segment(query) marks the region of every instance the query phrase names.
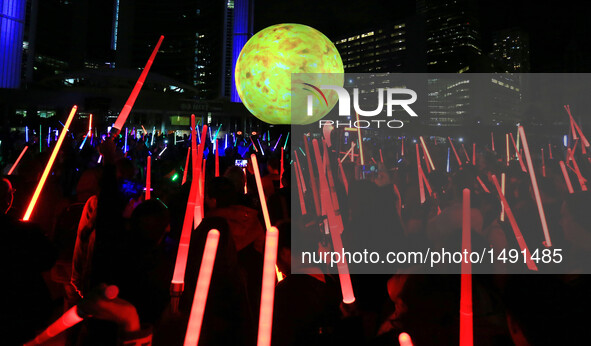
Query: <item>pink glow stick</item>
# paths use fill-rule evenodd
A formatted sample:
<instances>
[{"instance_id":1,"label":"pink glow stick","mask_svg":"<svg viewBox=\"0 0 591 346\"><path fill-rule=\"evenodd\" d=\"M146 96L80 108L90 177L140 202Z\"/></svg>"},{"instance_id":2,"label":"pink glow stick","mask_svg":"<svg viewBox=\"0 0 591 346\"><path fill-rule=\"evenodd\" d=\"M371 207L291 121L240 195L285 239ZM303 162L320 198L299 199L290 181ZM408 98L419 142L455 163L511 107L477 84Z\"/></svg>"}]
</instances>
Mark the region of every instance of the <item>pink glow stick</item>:
<instances>
[{"instance_id":1,"label":"pink glow stick","mask_svg":"<svg viewBox=\"0 0 591 346\"><path fill-rule=\"evenodd\" d=\"M528 144L526 136L524 130L523 126L519 126L519 130L521 137L528 167L530 177L539 214L545 238L545 247L551 247L552 245L548 228L544 211L539 190L532 161Z\"/></svg>"},{"instance_id":2,"label":"pink glow stick","mask_svg":"<svg viewBox=\"0 0 591 346\"><path fill-rule=\"evenodd\" d=\"M216 256L217 249L219 241L220 234L217 229L211 229L208 233L200 267L193 301L187 329L184 344L186 346L194 346L198 345L208 293Z\"/></svg>"},{"instance_id":3,"label":"pink glow stick","mask_svg":"<svg viewBox=\"0 0 591 346\"><path fill-rule=\"evenodd\" d=\"M215 177L219 177L219 154L218 139L216 139L215 142Z\"/></svg>"},{"instance_id":4,"label":"pink glow stick","mask_svg":"<svg viewBox=\"0 0 591 346\"><path fill-rule=\"evenodd\" d=\"M570 113L570 108L568 105L564 107L568 108L567 109L567 113L568 113L572 123L579 134L585 147L589 148L590 144L584 135L578 124L576 122L572 116L571 111Z\"/></svg>"},{"instance_id":5,"label":"pink glow stick","mask_svg":"<svg viewBox=\"0 0 591 346\"><path fill-rule=\"evenodd\" d=\"M120 113L113 127L119 131L123 128L124 123L125 123L141 89L143 85L151 67L160 46L165 36L160 36L160 37L145 66L121 112Z\"/></svg>"},{"instance_id":6,"label":"pink glow stick","mask_svg":"<svg viewBox=\"0 0 591 346\"><path fill-rule=\"evenodd\" d=\"M11 168L7 174L7 175L11 175L15 169L18 165L20 161L24 155L28 148L28 146L25 146L19 155L17 159L14 163Z\"/></svg>"},{"instance_id":7,"label":"pink glow stick","mask_svg":"<svg viewBox=\"0 0 591 346\"><path fill-rule=\"evenodd\" d=\"M473 166L477 165L476 164L476 143L473 143L472 161Z\"/></svg>"},{"instance_id":8,"label":"pink glow stick","mask_svg":"<svg viewBox=\"0 0 591 346\"><path fill-rule=\"evenodd\" d=\"M496 176L492 174L492 179L500 199L508 218L521 251L525 250L526 258L526 262L528 269L535 271L538 270L537 266L531 258L531 254L520 230L518 226L515 218L509 206L503 191L502 191L500 187Z\"/></svg>"},{"instance_id":9,"label":"pink glow stick","mask_svg":"<svg viewBox=\"0 0 591 346\"><path fill-rule=\"evenodd\" d=\"M560 161L560 165L563 176L569 192L571 194L575 193L569 176L564 163L563 161Z\"/></svg>"},{"instance_id":10,"label":"pink glow stick","mask_svg":"<svg viewBox=\"0 0 591 346\"><path fill-rule=\"evenodd\" d=\"M587 191L586 180L582 175L580 171L579 167L575 159L573 154L570 158L573 164L574 170L577 176L582 191ZM570 147L568 150L570 154Z\"/></svg>"},{"instance_id":11,"label":"pink glow stick","mask_svg":"<svg viewBox=\"0 0 591 346\"><path fill-rule=\"evenodd\" d=\"M479 176L477 176L477 180L483 189L485 193L490 193L490 192L484 183Z\"/></svg>"},{"instance_id":12,"label":"pink glow stick","mask_svg":"<svg viewBox=\"0 0 591 346\"><path fill-rule=\"evenodd\" d=\"M467 162L470 162L470 159L466 149L464 143L462 143L462 148L465 154Z\"/></svg>"},{"instance_id":13,"label":"pink glow stick","mask_svg":"<svg viewBox=\"0 0 591 346\"><path fill-rule=\"evenodd\" d=\"M271 342L273 315L273 311L275 287L275 273L278 245L278 231L276 227L270 227L266 233L264 256L263 272L260 309L258 334L257 341L257 346L270 346Z\"/></svg>"},{"instance_id":14,"label":"pink glow stick","mask_svg":"<svg viewBox=\"0 0 591 346\"><path fill-rule=\"evenodd\" d=\"M29 204L23 217L23 221L29 221L32 213L35 207L42 190L50 172L53 164L55 160L67 133L70 125L74 117L77 110L77 106L73 106L68 117L63 129L61 133L45 168L40 179Z\"/></svg>"},{"instance_id":15,"label":"pink glow stick","mask_svg":"<svg viewBox=\"0 0 591 346\"><path fill-rule=\"evenodd\" d=\"M551 143L548 143L549 153L549 159L553 159L552 154L552 148Z\"/></svg>"},{"instance_id":16,"label":"pink glow stick","mask_svg":"<svg viewBox=\"0 0 591 346\"><path fill-rule=\"evenodd\" d=\"M461 263L461 287L460 310L460 346L469 346L473 345L473 321L472 298L472 287L471 264L467 259ZM471 215L470 194L470 190L466 188L463 191L463 211L462 234L462 250L471 253Z\"/></svg>"},{"instance_id":17,"label":"pink glow stick","mask_svg":"<svg viewBox=\"0 0 591 346\"><path fill-rule=\"evenodd\" d=\"M283 183L284 165L284 149L285 148L281 147L281 151L280 168L280 188L282 188L284 187Z\"/></svg>"},{"instance_id":18,"label":"pink glow stick","mask_svg":"<svg viewBox=\"0 0 591 346\"><path fill-rule=\"evenodd\" d=\"M379 149L380 157L380 161L383 165L384 161L383 160L382 149Z\"/></svg>"},{"instance_id":19,"label":"pink glow stick","mask_svg":"<svg viewBox=\"0 0 591 346\"><path fill-rule=\"evenodd\" d=\"M542 167L542 173L543 177L546 177L546 168L545 163L544 150L545 149L541 148Z\"/></svg>"}]
</instances>

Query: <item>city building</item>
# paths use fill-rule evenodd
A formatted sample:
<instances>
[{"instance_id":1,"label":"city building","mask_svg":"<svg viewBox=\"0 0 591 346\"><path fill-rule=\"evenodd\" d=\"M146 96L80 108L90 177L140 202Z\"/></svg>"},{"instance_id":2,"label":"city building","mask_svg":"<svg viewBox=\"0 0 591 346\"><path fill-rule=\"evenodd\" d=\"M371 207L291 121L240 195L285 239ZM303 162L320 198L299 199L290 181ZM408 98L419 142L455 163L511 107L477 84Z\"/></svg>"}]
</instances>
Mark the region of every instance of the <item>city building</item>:
<instances>
[{"instance_id":1,"label":"city building","mask_svg":"<svg viewBox=\"0 0 591 346\"><path fill-rule=\"evenodd\" d=\"M526 73L530 72L530 61L529 36L526 31L516 28L494 32L492 35L492 50L489 55L493 59L500 65L504 72L511 72Z\"/></svg>"}]
</instances>

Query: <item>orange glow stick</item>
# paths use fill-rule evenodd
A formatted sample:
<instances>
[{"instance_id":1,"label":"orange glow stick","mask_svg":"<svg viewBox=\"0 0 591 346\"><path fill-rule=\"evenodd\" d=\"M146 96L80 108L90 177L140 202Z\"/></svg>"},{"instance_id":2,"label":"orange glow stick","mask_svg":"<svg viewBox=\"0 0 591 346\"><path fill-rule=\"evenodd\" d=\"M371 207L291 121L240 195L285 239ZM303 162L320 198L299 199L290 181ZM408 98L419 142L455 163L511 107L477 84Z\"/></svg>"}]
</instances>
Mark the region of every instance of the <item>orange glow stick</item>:
<instances>
[{"instance_id":1,"label":"orange glow stick","mask_svg":"<svg viewBox=\"0 0 591 346\"><path fill-rule=\"evenodd\" d=\"M39 182L26 211L23 217L23 221L29 221L30 218L42 190L49 174L66 135L68 131L67 131L74 117L77 110L77 106L73 106L62 131L55 146Z\"/></svg>"},{"instance_id":2,"label":"orange glow stick","mask_svg":"<svg viewBox=\"0 0 591 346\"><path fill-rule=\"evenodd\" d=\"M473 321L472 298L472 287L471 264L467 259L461 263L461 286L460 309L460 346L469 346L473 345ZM463 211L462 234L462 251L471 252L471 215L470 194L470 190L466 188L463 191Z\"/></svg>"},{"instance_id":3,"label":"orange glow stick","mask_svg":"<svg viewBox=\"0 0 591 346\"><path fill-rule=\"evenodd\" d=\"M275 271L278 246L278 231L276 227L271 227L267 229L266 235L264 255L263 273L261 295L259 322L257 342L257 346L270 346L271 342L273 315L274 298L275 288Z\"/></svg>"},{"instance_id":4,"label":"orange glow stick","mask_svg":"<svg viewBox=\"0 0 591 346\"><path fill-rule=\"evenodd\" d=\"M151 67L155 57L162 42L165 36L160 36L160 37L145 66L128 99L125 104L116 121L113 127L119 131L123 128L123 126L126 121L140 91L143 85Z\"/></svg>"},{"instance_id":5,"label":"orange glow stick","mask_svg":"<svg viewBox=\"0 0 591 346\"><path fill-rule=\"evenodd\" d=\"M316 215L321 215L319 197L317 184L314 175L312 167L311 159L307 137L304 134L304 140L306 155L308 166L308 170L310 177L310 183L312 188L312 192ZM317 160L321 160L321 158L317 158Z\"/></svg>"},{"instance_id":6,"label":"orange glow stick","mask_svg":"<svg viewBox=\"0 0 591 346\"><path fill-rule=\"evenodd\" d=\"M28 146L25 146L19 155L17 159L14 163L11 168L7 174L7 175L11 175L15 169L18 165L20 161L24 155L28 148Z\"/></svg>"},{"instance_id":7,"label":"orange glow stick","mask_svg":"<svg viewBox=\"0 0 591 346\"><path fill-rule=\"evenodd\" d=\"M308 213L307 212L304 199L302 190L302 186L300 176L297 171L298 169L297 164L298 166L298 162L296 160L295 164L297 188L298 190L298 194L302 215L306 215Z\"/></svg>"},{"instance_id":8,"label":"orange glow stick","mask_svg":"<svg viewBox=\"0 0 591 346\"><path fill-rule=\"evenodd\" d=\"M571 194L575 193L569 176L564 163L563 161L560 161L560 165L563 176L569 192Z\"/></svg>"},{"instance_id":9,"label":"orange glow stick","mask_svg":"<svg viewBox=\"0 0 591 346\"><path fill-rule=\"evenodd\" d=\"M477 165L476 164L476 143L473 143L472 161L473 166Z\"/></svg>"},{"instance_id":10,"label":"orange glow stick","mask_svg":"<svg viewBox=\"0 0 591 346\"><path fill-rule=\"evenodd\" d=\"M528 167L528 169L534 193L543 230L545 238L545 247L551 247L552 245L548 228L544 211L535 174L528 144L526 136L524 130L523 126L519 126L519 130L521 137Z\"/></svg>"},{"instance_id":11,"label":"orange glow stick","mask_svg":"<svg viewBox=\"0 0 591 346\"><path fill-rule=\"evenodd\" d=\"M284 187L283 183L284 165L284 151L283 147L281 147L281 151L280 168L280 188L282 188Z\"/></svg>"},{"instance_id":12,"label":"orange glow stick","mask_svg":"<svg viewBox=\"0 0 591 346\"><path fill-rule=\"evenodd\" d=\"M327 217L330 233L334 251L337 252L342 253L343 249L341 234L343 230L342 218L337 212L339 207L334 205L331 197L329 187L323 167L322 160L318 159L317 162L319 174L319 180L321 193L320 196L322 200L322 209ZM343 259L337 264L337 268L343 297L343 303L350 304L354 302L355 298L349 273L348 264ZM313 142L316 157L321 158L317 141L315 138Z\"/></svg>"},{"instance_id":13,"label":"orange glow stick","mask_svg":"<svg viewBox=\"0 0 591 346\"><path fill-rule=\"evenodd\" d=\"M241 169L243 170L244 178L245 178L244 181L244 193L245 195L248 194L247 180L246 176L247 178L246 172L246 168Z\"/></svg>"},{"instance_id":14,"label":"orange glow stick","mask_svg":"<svg viewBox=\"0 0 591 346\"><path fill-rule=\"evenodd\" d=\"M493 183L498 193L500 199L508 218L521 251L525 250L526 258L526 262L528 269L535 271L538 270L537 266L531 258L531 254L520 230L518 226L515 218L509 206L506 198L504 194L500 187L496 176L492 174Z\"/></svg>"},{"instance_id":15,"label":"orange glow stick","mask_svg":"<svg viewBox=\"0 0 591 346\"><path fill-rule=\"evenodd\" d=\"M479 176L477 176L477 180L483 189L485 193L490 193L490 192Z\"/></svg>"},{"instance_id":16,"label":"orange glow stick","mask_svg":"<svg viewBox=\"0 0 591 346\"><path fill-rule=\"evenodd\" d=\"M357 127L358 136L358 140L360 160L361 165L364 166L365 164L364 156L363 151L363 138L361 132L361 128L359 127ZM359 121L359 115L360 114L356 113L356 119L358 123Z\"/></svg>"},{"instance_id":17,"label":"orange glow stick","mask_svg":"<svg viewBox=\"0 0 591 346\"><path fill-rule=\"evenodd\" d=\"M148 156L147 158L146 175L146 185L145 200L150 200L151 192L151 156Z\"/></svg>"},{"instance_id":18,"label":"orange glow stick","mask_svg":"<svg viewBox=\"0 0 591 346\"><path fill-rule=\"evenodd\" d=\"M204 314L211 279L215 261L220 234L217 229L211 229L208 233L200 267L192 306L185 338L184 345L187 346L193 345L194 346L198 345Z\"/></svg>"},{"instance_id":19,"label":"orange glow stick","mask_svg":"<svg viewBox=\"0 0 591 346\"><path fill-rule=\"evenodd\" d=\"M86 136L91 136L92 134L92 121L93 115L91 112L89 115L89 120L88 135Z\"/></svg>"},{"instance_id":20,"label":"orange glow stick","mask_svg":"<svg viewBox=\"0 0 591 346\"><path fill-rule=\"evenodd\" d=\"M404 156L404 138L405 140L404 136L401 141L401 156Z\"/></svg>"},{"instance_id":21,"label":"orange glow stick","mask_svg":"<svg viewBox=\"0 0 591 346\"><path fill-rule=\"evenodd\" d=\"M178 300L184 289L184 280L188 255L191 236L195 214L195 208L198 197L198 190L199 170L195 168L200 166L196 164L197 158L197 151L195 125L195 115L191 114L191 150L193 162L192 180L181 232L173 276L171 283L171 299L172 311L176 312L178 308Z\"/></svg>"},{"instance_id":22,"label":"orange glow stick","mask_svg":"<svg viewBox=\"0 0 591 346\"><path fill-rule=\"evenodd\" d=\"M420 203L422 204L426 201L425 194L422 176L422 170L420 160L420 156L418 143L417 142L416 147L417 164L418 176L419 189L420 197Z\"/></svg>"},{"instance_id":23,"label":"orange glow stick","mask_svg":"<svg viewBox=\"0 0 591 346\"><path fill-rule=\"evenodd\" d=\"M491 132L491 137L492 151L495 151L495 147L494 138L493 132Z\"/></svg>"},{"instance_id":24,"label":"orange glow stick","mask_svg":"<svg viewBox=\"0 0 591 346\"><path fill-rule=\"evenodd\" d=\"M449 141L455 156L459 166L461 167L462 165L461 161L454 145L453 142L449 136L448 139Z\"/></svg>"},{"instance_id":25,"label":"orange glow stick","mask_svg":"<svg viewBox=\"0 0 591 346\"><path fill-rule=\"evenodd\" d=\"M218 139L216 139L215 142L215 177L219 177L219 154Z\"/></svg>"},{"instance_id":26,"label":"orange glow stick","mask_svg":"<svg viewBox=\"0 0 591 346\"><path fill-rule=\"evenodd\" d=\"M408 333L403 332L398 336L400 346L413 346L413 344L411 338Z\"/></svg>"},{"instance_id":27,"label":"orange glow stick","mask_svg":"<svg viewBox=\"0 0 591 346\"><path fill-rule=\"evenodd\" d=\"M183 174L182 182L181 185L184 185L185 181L186 182L188 171L188 166L190 158L191 148L190 146L187 151L187 155L186 159L185 168Z\"/></svg>"},{"instance_id":28,"label":"orange glow stick","mask_svg":"<svg viewBox=\"0 0 591 346\"><path fill-rule=\"evenodd\" d=\"M506 174L504 173L502 173L501 178L501 191L504 197L505 193L505 186ZM502 208L501 212L500 221L504 221L505 219L505 206L502 202Z\"/></svg>"},{"instance_id":29,"label":"orange glow stick","mask_svg":"<svg viewBox=\"0 0 591 346\"><path fill-rule=\"evenodd\" d=\"M435 170L435 168L429 152L425 142L422 136L419 136L420 140L423 147L423 149L427 157L432 170ZM380 152L381 154L381 149Z\"/></svg>"}]
</instances>

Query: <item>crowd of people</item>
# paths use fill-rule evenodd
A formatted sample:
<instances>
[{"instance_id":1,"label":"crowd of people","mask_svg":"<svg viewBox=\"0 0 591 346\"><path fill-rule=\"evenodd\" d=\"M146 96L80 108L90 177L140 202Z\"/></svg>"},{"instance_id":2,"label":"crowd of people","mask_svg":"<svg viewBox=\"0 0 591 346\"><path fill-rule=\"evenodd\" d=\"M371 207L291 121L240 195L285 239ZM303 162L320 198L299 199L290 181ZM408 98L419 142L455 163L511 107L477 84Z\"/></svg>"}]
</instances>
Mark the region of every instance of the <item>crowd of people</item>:
<instances>
[{"instance_id":1,"label":"crowd of people","mask_svg":"<svg viewBox=\"0 0 591 346\"><path fill-rule=\"evenodd\" d=\"M29 150L12 175L3 177L0 184L0 219L3 290L0 320L4 344L22 344L32 339L74 305L85 320L50 340L50 344L83 345L137 344L178 345L184 341L207 232L215 228L221 233L200 338L201 345L255 345L258 325L265 232L263 217L251 161L244 169L234 164L244 156L234 146L227 146L224 155L219 157L219 176L215 176L212 142L208 141L205 176L205 216L191 237L184 288L177 311L171 308L170 286L192 177L190 168L184 183L185 160L190 142L186 137L176 141L169 136L128 138L126 149L122 138L106 137L80 147L82 136L67 136L30 222L20 221L51 151ZM323 215L315 215L311 188L305 192L306 216L296 200L293 150L288 146L281 161L279 146L258 140L264 193L273 225L280 231L276 266L286 277L275 286L272 345L398 345L400 332L409 333L414 345L451 345L459 343L460 275L419 275L412 266L400 266L383 275L351 274L356 303L343 304L338 276L326 272L322 265L309 264L305 269L292 247L292 232L306 233L305 239L317 250L331 246L317 226ZM349 249L363 249L373 239L384 239L385 246L400 249L411 242L460 245L462 188L469 187L473 193L473 241L495 248L518 248L509 222L500 220L501 205L495 193L485 193L475 178L479 175L490 188L490 175L507 172L507 198L528 245L539 248L544 240L528 176L514 158L507 168L504 156L479 143L476 164L455 165L449 173L441 169L426 174L434 193L423 203L419 202L417 170L413 146L408 145L405 157L395 141L365 145L367 161L374 157L376 169L365 173L355 170L358 163L343 162L348 190L338 173L337 158L344 156L334 145L329 153L344 226L343 245ZM586 190L568 194L557 158L545 160L545 175L537 174L554 246L565 250L564 275L509 275L503 266L491 268L492 275L473 275L474 344L479 345L585 345L589 283L585 261L591 247L591 213L586 212L591 198ZM37 146L35 137L27 144L21 132L2 133L2 172L6 172L26 144ZM146 156L152 155L152 198L145 200ZM431 146L436 166L445 168L447 145ZM589 155L575 154L583 176L591 176ZM120 290L117 299L105 298L106 285L116 285ZM303 164L304 177L309 183L308 166ZM292 140L292 149L301 144L299 138Z\"/></svg>"}]
</instances>

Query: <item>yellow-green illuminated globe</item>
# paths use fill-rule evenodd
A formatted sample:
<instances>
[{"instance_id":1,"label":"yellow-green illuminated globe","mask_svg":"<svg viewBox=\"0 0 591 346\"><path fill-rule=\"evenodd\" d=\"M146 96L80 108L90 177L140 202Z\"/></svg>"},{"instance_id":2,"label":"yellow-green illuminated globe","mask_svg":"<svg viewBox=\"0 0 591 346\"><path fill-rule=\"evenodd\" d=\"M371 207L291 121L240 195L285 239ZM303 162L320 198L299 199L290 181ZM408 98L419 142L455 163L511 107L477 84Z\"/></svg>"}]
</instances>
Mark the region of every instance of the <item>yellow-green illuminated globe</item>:
<instances>
[{"instance_id":1,"label":"yellow-green illuminated globe","mask_svg":"<svg viewBox=\"0 0 591 346\"><path fill-rule=\"evenodd\" d=\"M332 85L343 86L344 78L344 70L341 58L334 44L319 31L306 25L294 24L278 24L264 29L253 36L242 49L236 65L235 80L238 93L244 105L258 119L271 124L309 124L319 120L327 114L338 101L338 95L332 89L321 89L322 94L312 87L307 87L304 83L318 87L322 85ZM312 95L312 115L308 117L307 106L308 95ZM292 77L294 87L299 89L292 93ZM295 73L305 73L308 75L291 75ZM295 95L292 108L292 94Z\"/></svg>"}]
</instances>

